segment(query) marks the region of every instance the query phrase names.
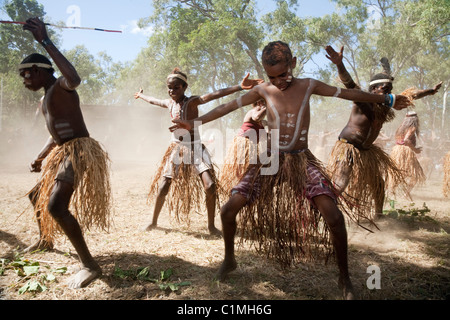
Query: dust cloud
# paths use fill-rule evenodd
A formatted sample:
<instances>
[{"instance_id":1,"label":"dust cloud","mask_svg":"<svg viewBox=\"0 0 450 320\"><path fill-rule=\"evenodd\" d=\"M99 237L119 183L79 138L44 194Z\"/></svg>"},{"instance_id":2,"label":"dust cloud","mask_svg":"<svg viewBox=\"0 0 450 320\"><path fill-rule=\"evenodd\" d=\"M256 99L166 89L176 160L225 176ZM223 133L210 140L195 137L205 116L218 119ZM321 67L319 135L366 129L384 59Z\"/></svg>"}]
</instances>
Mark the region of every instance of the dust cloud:
<instances>
[{"instance_id":1,"label":"dust cloud","mask_svg":"<svg viewBox=\"0 0 450 320\"><path fill-rule=\"evenodd\" d=\"M81 105L83 114L90 136L100 142L109 155L113 169L136 165L144 165L155 166L161 159L170 142L171 134L168 128L171 122L166 109L150 106L143 106L136 103L130 105ZM42 114L35 115L31 112L25 112L17 116L18 120L7 122L3 120L0 143L0 164L4 170L10 170L27 171L29 165L36 157L47 141L49 134Z\"/></svg>"}]
</instances>

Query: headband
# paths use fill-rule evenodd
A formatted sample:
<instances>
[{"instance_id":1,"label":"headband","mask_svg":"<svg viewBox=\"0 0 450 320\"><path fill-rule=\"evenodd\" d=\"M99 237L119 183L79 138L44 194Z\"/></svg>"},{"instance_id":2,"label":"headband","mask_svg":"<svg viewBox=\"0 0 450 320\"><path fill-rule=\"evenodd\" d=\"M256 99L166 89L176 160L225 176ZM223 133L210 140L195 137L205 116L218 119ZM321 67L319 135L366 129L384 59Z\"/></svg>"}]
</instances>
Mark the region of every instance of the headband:
<instances>
[{"instance_id":1,"label":"headband","mask_svg":"<svg viewBox=\"0 0 450 320\"><path fill-rule=\"evenodd\" d=\"M379 80L374 80L369 83L369 85L372 85L380 83L392 83L392 80L388 79L377 79Z\"/></svg>"},{"instance_id":2,"label":"headband","mask_svg":"<svg viewBox=\"0 0 450 320\"><path fill-rule=\"evenodd\" d=\"M170 74L167 78L167 79L176 78L177 78L183 81L187 84L187 78L180 74Z\"/></svg>"},{"instance_id":3,"label":"headband","mask_svg":"<svg viewBox=\"0 0 450 320\"><path fill-rule=\"evenodd\" d=\"M42 68L49 69L53 68L52 65L51 65L44 63L23 63L25 64L20 64L18 67L19 70L23 69L32 68L34 66L36 66Z\"/></svg>"}]
</instances>

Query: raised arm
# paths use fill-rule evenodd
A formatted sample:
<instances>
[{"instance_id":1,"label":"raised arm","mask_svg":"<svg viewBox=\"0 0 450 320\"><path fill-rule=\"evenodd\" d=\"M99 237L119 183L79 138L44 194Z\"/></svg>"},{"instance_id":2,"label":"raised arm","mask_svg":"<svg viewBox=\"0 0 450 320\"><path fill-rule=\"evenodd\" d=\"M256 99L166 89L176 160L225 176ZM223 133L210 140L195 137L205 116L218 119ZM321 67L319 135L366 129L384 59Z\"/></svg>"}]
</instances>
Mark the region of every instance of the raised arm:
<instances>
[{"instance_id":1,"label":"raised arm","mask_svg":"<svg viewBox=\"0 0 450 320\"><path fill-rule=\"evenodd\" d=\"M249 73L247 73L247 74L242 80L240 85L238 85L220 90L200 96L198 100L198 104L204 104L216 99L229 95L242 90L249 90L251 89L255 86L265 81L261 79L249 79Z\"/></svg>"},{"instance_id":2,"label":"raised arm","mask_svg":"<svg viewBox=\"0 0 450 320\"><path fill-rule=\"evenodd\" d=\"M135 99L141 99L151 104L162 107L163 108L168 108L168 105L167 100L163 100L159 99L149 96L145 96L143 93L143 89L141 87L138 93L137 91L134 95Z\"/></svg>"},{"instance_id":3,"label":"raised arm","mask_svg":"<svg viewBox=\"0 0 450 320\"><path fill-rule=\"evenodd\" d=\"M239 98L225 104L220 105L209 112L195 119L189 120L173 120L174 125L168 129L173 132L178 129L185 129L190 130L194 127L194 123L200 122L202 125L217 119L224 116L229 113L235 110L244 106L252 104L256 102L262 98L256 90L253 89L247 93Z\"/></svg>"},{"instance_id":4,"label":"raised arm","mask_svg":"<svg viewBox=\"0 0 450 320\"><path fill-rule=\"evenodd\" d=\"M70 91L74 90L78 87L81 82L81 80L76 70L73 66L58 49L52 42L49 38L46 29L45 24L37 18L28 19L23 27L24 30L30 31L33 35L36 41L40 43L48 53L53 60L60 71L63 77L60 82L61 86L65 89Z\"/></svg>"},{"instance_id":5,"label":"raised arm","mask_svg":"<svg viewBox=\"0 0 450 320\"><path fill-rule=\"evenodd\" d=\"M345 67L344 63L343 62L343 55L344 47L342 46L340 51L339 53L334 50L335 49L330 46L326 46L325 49L327 53L326 57L333 63L337 66L338 72L340 79L345 86L346 88L351 89L361 89L360 88L353 80L351 76Z\"/></svg>"}]
</instances>

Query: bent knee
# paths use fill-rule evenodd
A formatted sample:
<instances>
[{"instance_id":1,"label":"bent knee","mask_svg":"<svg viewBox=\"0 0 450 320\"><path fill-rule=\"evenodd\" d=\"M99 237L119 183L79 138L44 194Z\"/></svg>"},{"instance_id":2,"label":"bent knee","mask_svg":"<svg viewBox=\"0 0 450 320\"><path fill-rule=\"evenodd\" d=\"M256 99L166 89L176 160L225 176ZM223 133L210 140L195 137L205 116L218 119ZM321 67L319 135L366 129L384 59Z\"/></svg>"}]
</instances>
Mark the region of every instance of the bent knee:
<instances>
[{"instance_id":1,"label":"bent knee","mask_svg":"<svg viewBox=\"0 0 450 320\"><path fill-rule=\"evenodd\" d=\"M214 194L216 191L216 183L211 181L211 182L206 183L205 186L205 192L208 194Z\"/></svg>"},{"instance_id":2,"label":"bent knee","mask_svg":"<svg viewBox=\"0 0 450 320\"><path fill-rule=\"evenodd\" d=\"M49 202L47 208L49 212L52 216L56 220L61 217L67 212L68 212L68 208L60 201L59 201L53 197L51 197Z\"/></svg>"},{"instance_id":3,"label":"bent knee","mask_svg":"<svg viewBox=\"0 0 450 320\"><path fill-rule=\"evenodd\" d=\"M324 217L329 228L333 230L334 229L338 229L345 228L345 221L344 217L342 213L339 209L336 209L336 211L329 214L325 219L325 215Z\"/></svg>"},{"instance_id":4,"label":"bent knee","mask_svg":"<svg viewBox=\"0 0 450 320\"><path fill-rule=\"evenodd\" d=\"M221 217L222 221L235 221L237 215L241 209L245 206L247 202L246 198L240 195L240 194L236 194L231 197L229 201L222 206L221 207Z\"/></svg>"},{"instance_id":5,"label":"bent knee","mask_svg":"<svg viewBox=\"0 0 450 320\"><path fill-rule=\"evenodd\" d=\"M342 213L339 209L334 200L329 197L325 195L314 197L314 201L324 219L330 229L341 227L345 225L345 221L344 217Z\"/></svg>"}]
</instances>

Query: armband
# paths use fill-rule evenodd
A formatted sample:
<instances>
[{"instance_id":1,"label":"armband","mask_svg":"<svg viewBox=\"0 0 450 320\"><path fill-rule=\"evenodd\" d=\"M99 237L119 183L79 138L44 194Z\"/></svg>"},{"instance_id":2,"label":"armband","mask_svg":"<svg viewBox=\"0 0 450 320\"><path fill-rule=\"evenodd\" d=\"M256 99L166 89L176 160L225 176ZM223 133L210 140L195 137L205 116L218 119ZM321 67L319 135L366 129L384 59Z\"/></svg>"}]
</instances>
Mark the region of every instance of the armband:
<instances>
[{"instance_id":1,"label":"armband","mask_svg":"<svg viewBox=\"0 0 450 320\"><path fill-rule=\"evenodd\" d=\"M52 44L54 43L48 38L45 38L41 43L42 46L45 47Z\"/></svg>"},{"instance_id":2,"label":"armband","mask_svg":"<svg viewBox=\"0 0 450 320\"><path fill-rule=\"evenodd\" d=\"M392 108L395 104L396 100L396 96L393 94L385 94L385 101L384 105L389 108Z\"/></svg>"},{"instance_id":3,"label":"armband","mask_svg":"<svg viewBox=\"0 0 450 320\"><path fill-rule=\"evenodd\" d=\"M341 89L342 88L338 87L336 92L333 97L338 97L341 93Z\"/></svg>"}]
</instances>

